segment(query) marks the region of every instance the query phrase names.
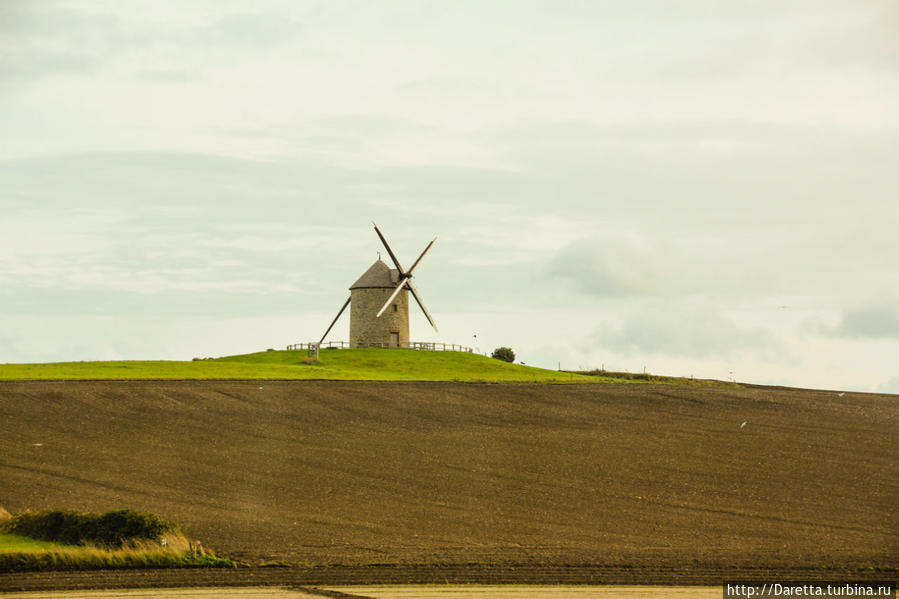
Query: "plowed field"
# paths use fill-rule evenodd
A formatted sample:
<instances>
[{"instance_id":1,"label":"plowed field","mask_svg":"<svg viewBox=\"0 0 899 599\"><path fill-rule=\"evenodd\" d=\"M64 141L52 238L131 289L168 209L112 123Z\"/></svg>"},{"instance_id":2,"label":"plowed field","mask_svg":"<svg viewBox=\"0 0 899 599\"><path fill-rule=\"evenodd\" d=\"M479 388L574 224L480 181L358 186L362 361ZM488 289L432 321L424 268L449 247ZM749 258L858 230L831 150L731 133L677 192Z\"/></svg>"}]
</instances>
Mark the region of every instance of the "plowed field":
<instances>
[{"instance_id":1,"label":"plowed field","mask_svg":"<svg viewBox=\"0 0 899 599\"><path fill-rule=\"evenodd\" d=\"M897 567L899 556L899 397L803 390L626 385L567 385L277 381L71 381L0 383L0 504L9 510L61 508L101 511L125 507L151 511L183 525L188 534L222 553L254 562L273 559L300 564L515 564L598 565L645 568L698 567Z\"/></svg>"}]
</instances>

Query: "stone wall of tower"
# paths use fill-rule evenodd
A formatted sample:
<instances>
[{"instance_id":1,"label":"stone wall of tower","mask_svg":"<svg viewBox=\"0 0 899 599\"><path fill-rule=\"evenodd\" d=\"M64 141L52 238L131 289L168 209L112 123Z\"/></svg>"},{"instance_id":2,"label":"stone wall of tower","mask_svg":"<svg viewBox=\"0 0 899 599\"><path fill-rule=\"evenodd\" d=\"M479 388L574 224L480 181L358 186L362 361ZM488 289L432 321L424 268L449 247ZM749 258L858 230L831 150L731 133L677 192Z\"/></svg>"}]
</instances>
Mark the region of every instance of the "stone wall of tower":
<instances>
[{"instance_id":1,"label":"stone wall of tower","mask_svg":"<svg viewBox=\"0 0 899 599\"><path fill-rule=\"evenodd\" d=\"M399 332L399 344L406 347L409 342L409 313L408 290L404 288L392 302L398 307L395 312L390 305L380 317L375 316L393 292L391 288L360 288L351 290L350 315L350 347L359 347L374 343L389 346L391 332Z\"/></svg>"}]
</instances>

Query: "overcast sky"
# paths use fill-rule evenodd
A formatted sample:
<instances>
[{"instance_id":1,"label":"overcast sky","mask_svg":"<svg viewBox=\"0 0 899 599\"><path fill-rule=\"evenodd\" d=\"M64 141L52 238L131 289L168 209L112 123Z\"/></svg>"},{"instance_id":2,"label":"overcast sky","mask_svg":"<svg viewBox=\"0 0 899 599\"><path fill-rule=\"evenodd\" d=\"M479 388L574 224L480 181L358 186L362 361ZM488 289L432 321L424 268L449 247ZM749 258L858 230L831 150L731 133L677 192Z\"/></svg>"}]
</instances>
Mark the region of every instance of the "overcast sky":
<instances>
[{"instance_id":1,"label":"overcast sky","mask_svg":"<svg viewBox=\"0 0 899 599\"><path fill-rule=\"evenodd\" d=\"M378 256L375 219L408 265L435 234L440 238L415 273L422 298L441 330L438 335L413 307L412 338L474 345L484 352L507 344L528 364L557 368L604 368L824 388L899 392L899 10L896 1L512 1L135 2L3 0L0 14L0 362L106 359L186 359L249 352L318 338L346 297L348 287ZM329 338L348 339L346 315Z\"/></svg>"}]
</instances>

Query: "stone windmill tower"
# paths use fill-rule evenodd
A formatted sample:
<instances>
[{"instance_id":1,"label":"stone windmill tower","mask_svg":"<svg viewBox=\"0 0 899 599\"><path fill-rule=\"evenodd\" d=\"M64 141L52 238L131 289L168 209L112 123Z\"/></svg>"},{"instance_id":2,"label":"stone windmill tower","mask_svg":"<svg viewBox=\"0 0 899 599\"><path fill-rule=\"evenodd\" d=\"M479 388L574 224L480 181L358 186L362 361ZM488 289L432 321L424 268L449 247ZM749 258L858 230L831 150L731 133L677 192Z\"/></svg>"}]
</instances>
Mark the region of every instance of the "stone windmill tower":
<instances>
[{"instance_id":1,"label":"stone windmill tower","mask_svg":"<svg viewBox=\"0 0 899 599\"><path fill-rule=\"evenodd\" d=\"M413 271L435 242L436 236L426 247L408 270L404 270L377 225L373 223L375 230L396 268L392 269L379 259L367 269L350 288L351 293L318 343L322 343L348 305L352 304L350 316L350 347L382 347L397 348L409 346L409 292L411 294L436 332L436 325L424 306L411 280Z\"/></svg>"}]
</instances>

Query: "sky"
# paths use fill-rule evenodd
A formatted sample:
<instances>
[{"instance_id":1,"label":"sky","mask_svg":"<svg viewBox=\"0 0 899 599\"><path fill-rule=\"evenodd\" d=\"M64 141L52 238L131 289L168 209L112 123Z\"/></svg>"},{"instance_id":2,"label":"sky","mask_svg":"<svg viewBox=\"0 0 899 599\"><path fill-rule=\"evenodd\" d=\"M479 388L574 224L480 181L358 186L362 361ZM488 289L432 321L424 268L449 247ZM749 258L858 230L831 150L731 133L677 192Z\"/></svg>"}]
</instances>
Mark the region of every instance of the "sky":
<instances>
[{"instance_id":1,"label":"sky","mask_svg":"<svg viewBox=\"0 0 899 599\"><path fill-rule=\"evenodd\" d=\"M899 6L893 0L683 1L269 1L2 1L0 15L0 363L116 359L186 359L244 353L318 339L349 293L347 289L383 251L370 223L376 221L407 266L436 234L439 239L415 272L417 287L440 332L412 307L411 338L474 346L482 354L507 345L528 365L568 369L599 368L819 388L899 393ZM348 339L346 314L328 339Z\"/></svg>"}]
</instances>

